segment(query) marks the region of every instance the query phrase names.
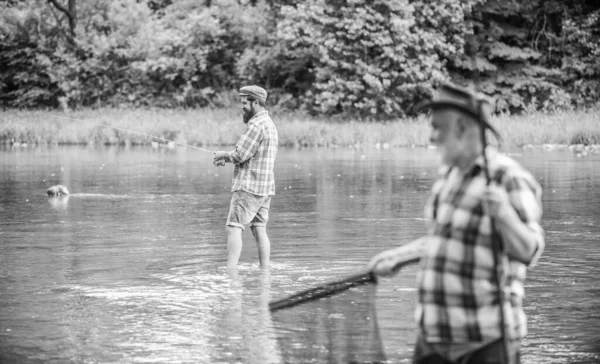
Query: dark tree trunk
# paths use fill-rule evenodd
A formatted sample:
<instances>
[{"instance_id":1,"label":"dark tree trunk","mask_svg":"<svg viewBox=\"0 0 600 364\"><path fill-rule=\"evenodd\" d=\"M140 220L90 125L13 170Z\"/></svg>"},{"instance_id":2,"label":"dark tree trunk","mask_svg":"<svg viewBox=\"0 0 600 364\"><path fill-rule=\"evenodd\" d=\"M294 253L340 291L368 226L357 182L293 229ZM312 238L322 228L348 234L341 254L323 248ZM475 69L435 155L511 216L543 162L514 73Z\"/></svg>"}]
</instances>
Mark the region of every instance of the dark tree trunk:
<instances>
[{"instance_id":1,"label":"dark tree trunk","mask_svg":"<svg viewBox=\"0 0 600 364\"><path fill-rule=\"evenodd\" d=\"M66 15L68 19L69 25L70 36L72 41L75 39L76 33L77 18L76 5L76 0L68 0L67 8L66 8L55 0L46 0L51 4L58 10Z\"/></svg>"}]
</instances>

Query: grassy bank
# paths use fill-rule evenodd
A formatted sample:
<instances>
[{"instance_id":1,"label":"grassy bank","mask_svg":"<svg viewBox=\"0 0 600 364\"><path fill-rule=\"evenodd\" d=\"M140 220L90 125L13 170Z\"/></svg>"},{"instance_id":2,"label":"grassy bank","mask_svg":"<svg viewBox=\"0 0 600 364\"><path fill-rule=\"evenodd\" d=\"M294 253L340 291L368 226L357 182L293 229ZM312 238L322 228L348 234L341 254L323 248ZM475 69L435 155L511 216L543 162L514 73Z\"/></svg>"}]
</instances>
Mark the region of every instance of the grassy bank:
<instances>
[{"instance_id":1,"label":"grassy bank","mask_svg":"<svg viewBox=\"0 0 600 364\"><path fill-rule=\"evenodd\" d=\"M56 111L31 111L9 110L0 113L0 144L69 144L112 145L117 144L140 145L151 144L155 139L130 132L103 126L108 125L195 146L210 147L235 144L244 127L239 109L201 110L128 110L104 109L76 111L68 114ZM423 117L384 123L312 118L286 113L273 112L272 116L278 128L281 144L288 146L391 146L427 146L430 131L429 118ZM538 114L523 116L501 116L493 118L492 122L503 137L503 146L508 147L521 147L527 145L560 144L600 144L600 110L590 110L559 113L550 115Z\"/></svg>"}]
</instances>

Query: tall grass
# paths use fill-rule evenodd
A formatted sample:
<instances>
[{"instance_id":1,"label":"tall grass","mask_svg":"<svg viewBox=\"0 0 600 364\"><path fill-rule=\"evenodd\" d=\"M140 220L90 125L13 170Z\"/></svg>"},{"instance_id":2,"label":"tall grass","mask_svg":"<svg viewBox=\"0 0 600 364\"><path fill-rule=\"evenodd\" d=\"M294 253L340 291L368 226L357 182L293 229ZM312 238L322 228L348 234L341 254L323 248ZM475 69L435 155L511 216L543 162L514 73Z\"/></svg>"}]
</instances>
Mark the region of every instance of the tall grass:
<instances>
[{"instance_id":1,"label":"tall grass","mask_svg":"<svg viewBox=\"0 0 600 364\"><path fill-rule=\"evenodd\" d=\"M144 109L126 110L109 109L76 111L67 114L55 111L36 111L8 110L0 113L0 144L24 143L33 144L117 144L144 145L157 141L152 136L200 147L233 145L244 130L240 109L167 110L163 109L148 110ZM389 122L366 122L354 120L315 118L293 113L275 112L270 113L277 126L281 145L292 146L421 146L427 145L430 131L429 120L426 116ZM522 116L499 116L491 120L502 136L504 146L517 147L528 145L558 144L600 144L600 110L590 110L547 114L533 114ZM115 129L108 126L135 131L136 133ZM135 133L148 134L143 136Z\"/></svg>"},{"instance_id":2,"label":"tall grass","mask_svg":"<svg viewBox=\"0 0 600 364\"><path fill-rule=\"evenodd\" d=\"M600 144L600 109L593 109L585 111L578 111L560 112L552 114L535 113L521 116L502 116L494 118L492 122L502 136L505 145L521 147L527 145L533 145L556 144L560 145L583 144Z\"/></svg>"}]
</instances>

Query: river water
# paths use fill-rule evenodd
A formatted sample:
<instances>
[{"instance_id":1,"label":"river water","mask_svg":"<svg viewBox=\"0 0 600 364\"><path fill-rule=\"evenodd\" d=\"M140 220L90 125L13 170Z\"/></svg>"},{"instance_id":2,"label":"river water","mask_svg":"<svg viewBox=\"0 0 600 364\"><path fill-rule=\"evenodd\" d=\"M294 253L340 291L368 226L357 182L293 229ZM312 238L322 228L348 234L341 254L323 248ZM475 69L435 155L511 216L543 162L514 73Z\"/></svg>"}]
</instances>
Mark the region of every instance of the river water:
<instances>
[{"instance_id":1,"label":"river water","mask_svg":"<svg viewBox=\"0 0 600 364\"><path fill-rule=\"evenodd\" d=\"M244 245L238 277L230 277L225 270L226 252L224 221L228 210L232 167L214 168L209 153L181 148L4 147L0 152L0 363L283 363L283 358L267 303L310 287L361 272L370 257L387 248L408 242L424 233L423 206L436 171L436 151L429 149L356 150L350 149L280 150L276 167L277 193L273 200L268 231L272 242L272 268L263 272L257 265L257 250L249 232L244 233ZM523 349L524 363L600 363L600 250L598 243L600 232L600 154L577 155L567 150L519 150L510 154L531 170L544 188L544 220L547 248L538 265L530 270L526 288L525 310L529 318L529 333ZM377 313L382 344L390 364L409 362L416 331L413 319L416 268L409 267L393 278L382 279L377 290ZM72 194L64 199L47 199L45 189L59 183L66 185ZM300 354L299 362L312 359Z\"/></svg>"}]
</instances>

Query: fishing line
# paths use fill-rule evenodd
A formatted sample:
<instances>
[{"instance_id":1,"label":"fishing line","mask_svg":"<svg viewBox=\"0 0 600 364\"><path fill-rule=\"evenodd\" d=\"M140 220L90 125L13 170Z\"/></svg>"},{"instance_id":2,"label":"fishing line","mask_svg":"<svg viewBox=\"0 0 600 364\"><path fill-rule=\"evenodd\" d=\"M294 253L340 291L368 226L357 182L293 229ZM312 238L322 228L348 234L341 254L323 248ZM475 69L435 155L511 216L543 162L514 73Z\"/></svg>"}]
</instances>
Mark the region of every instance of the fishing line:
<instances>
[{"instance_id":1,"label":"fishing line","mask_svg":"<svg viewBox=\"0 0 600 364\"><path fill-rule=\"evenodd\" d=\"M107 124L91 123L93 125L107 127L131 133L140 135L151 138L160 140L166 142L173 143L178 145L200 150L205 152L214 153L213 151L203 148L181 143L163 138L150 135L135 131L129 129L112 126ZM54 115L49 115L52 117L75 121L87 122L85 120L67 117Z\"/></svg>"}]
</instances>

